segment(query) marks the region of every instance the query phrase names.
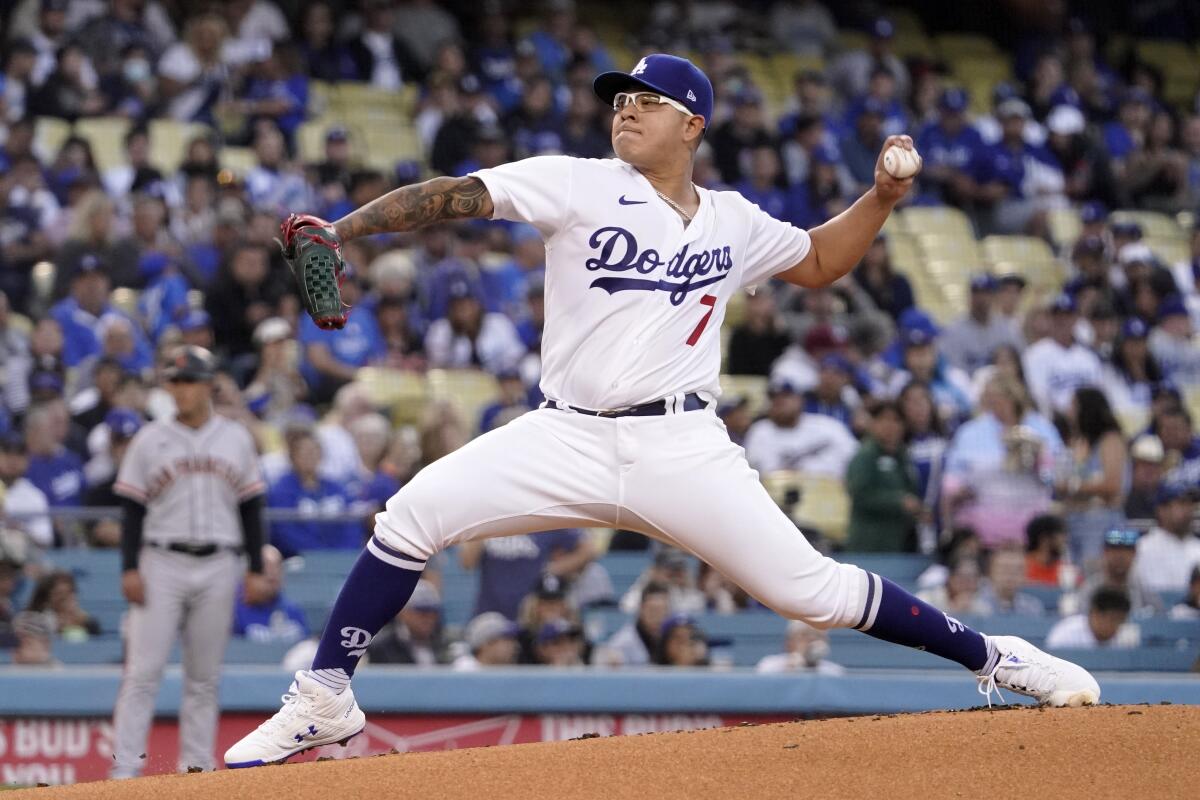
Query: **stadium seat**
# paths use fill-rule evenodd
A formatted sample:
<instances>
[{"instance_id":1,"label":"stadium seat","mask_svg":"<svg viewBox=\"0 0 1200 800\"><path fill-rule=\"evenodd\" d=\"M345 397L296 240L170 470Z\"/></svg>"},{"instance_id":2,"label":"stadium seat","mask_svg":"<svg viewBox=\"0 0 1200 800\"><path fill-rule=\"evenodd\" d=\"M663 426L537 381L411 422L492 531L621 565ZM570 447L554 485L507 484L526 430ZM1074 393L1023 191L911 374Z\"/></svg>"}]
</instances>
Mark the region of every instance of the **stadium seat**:
<instances>
[{"instance_id":1,"label":"stadium seat","mask_svg":"<svg viewBox=\"0 0 1200 800\"><path fill-rule=\"evenodd\" d=\"M964 212L953 207L913 206L902 211L905 227L911 234L938 234L972 240L976 238L972 224Z\"/></svg>"},{"instance_id":2,"label":"stadium seat","mask_svg":"<svg viewBox=\"0 0 1200 800\"><path fill-rule=\"evenodd\" d=\"M336 91L333 83L317 80L310 80L308 84L308 102L306 110L308 118L317 118L327 113L336 102Z\"/></svg>"},{"instance_id":3,"label":"stadium seat","mask_svg":"<svg viewBox=\"0 0 1200 800\"><path fill-rule=\"evenodd\" d=\"M243 177L258 165L258 159L254 149L247 147L238 147L224 146L219 152L219 165L221 169L228 170L239 176Z\"/></svg>"},{"instance_id":4,"label":"stadium seat","mask_svg":"<svg viewBox=\"0 0 1200 800\"><path fill-rule=\"evenodd\" d=\"M744 397L749 400L751 413L757 415L765 411L767 403L767 388L768 380L766 376L743 375L723 375L719 377L723 400L728 400L735 397Z\"/></svg>"},{"instance_id":5,"label":"stadium seat","mask_svg":"<svg viewBox=\"0 0 1200 800\"><path fill-rule=\"evenodd\" d=\"M835 542L845 541L849 518L850 504L843 482L839 479L785 470L765 473L761 477L762 483L773 500L785 510L791 505L790 518L800 526L815 528Z\"/></svg>"},{"instance_id":6,"label":"stadium seat","mask_svg":"<svg viewBox=\"0 0 1200 800\"><path fill-rule=\"evenodd\" d=\"M471 432L477 430L482 410L497 399L499 389L496 379L489 373L479 370L454 370L434 369L428 371L427 377L431 400L449 402L458 413L467 430Z\"/></svg>"},{"instance_id":7,"label":"stadium seat","mask_svg":"<svg viewBox=\"0 0 1200 800\"><path fill-rule=\"evenodd\" d=\"M741 323L743 319L748 296L746 291L735 291L730 297L725 308L723 324L728 327L734 327ZM722 353L726 352L723 348Z\"/></svg>"},{"instance_id":8,"label":"stadium seat","mask_svg":"<svg viewBox=\"0 0 1200 800\"><path fill-rule=\"evenodd\" d=\"M33 324L32 320L25 315L14 312L9 312L8 319L8 325L18 333L23 334L27 337L32 332Z\"/></svg>"},{"instance_id":9,"label":"stadium seat","mask_svg":"<svg viewBox=\"0 0 1200 800\"><path fill-rule=\"evenodd\" d=\"M1128 438L1132 438L1144 431L1149 423L1151 416L1147 409L1129 407L1131 408L1119 408L1114 410L1117 421L1123 434Z\"/></svg>"},{"instance_id":10,"label":"stadium seat","mask_svg":"<svg viewBox=\"0 0 1200 800\"><path fill-rule=\"evenodd\" d=\"M1030 265L1050 263L1055 260L1053 252L1045 241L1037 237L1012 235L993 235L983 238L982 247L988 261L992 263L1002 263L1009 262Z\"/></svg>"},{"instance_id":11,"label":"stadium seat","mask_svg":"<svg viewBox=\"0 0 1200 800\"><path fill-rule=\"evenodd\" d=\"M164 118L151 120L148 126L150 141L149 162L163 173L174 173L185 158L187 145L195 138L213 134L212 130L203 124L195 123L186 123Z\"/></svg>"},{"instance_id":12,"label":"stadium seat","mask_svg":"<svg viewBox=\"0 0 1200 800\"><path fill-rule=\"evenodd\" d=\"M124 117L94 117L77 120L74 127L75 134L87 140L91 147L98 169L103 172L126 163L124 139L131 126L130 120Z\"/></svg>"},{"instance_id":13,"label":"stadium seat","mask_svg":"<svg viewBox=\"0 0 1200 800\"><path fill-rule=\"evenodd\" d=\"M1156 257L1166 265L1170 266L1177 263L1191 261L1191 246L1186 238L1165 238L1147 237L1143 241L1153 252Z\"/></svg>"},{"instance_id":14,"label":"stadium seat","mask_svg":"<svg viewBox=\"0 0 1200 800\"><path fill-rule=\"evenodd\" d=\"M45 165L52 163L66 139L70 137L72 130L71 124L59 118L47 117L38 117L35 123L33 144L34 150Z\"/></svg>"},{"instance_id":15,"label":"stadium seat","mask_svg":"<svg viewBox=\"0 0 1200 800\"><path fill-rule=\"evenodd\" d=\"M905 232L899 231L893 233L889 232L886 241L886 247L893 268L901 270L908 271L918 267L923 260L917 243L914 237ZM894 214L890 218L898 217Z\"/></svg>"},{"instance_id":16,"label":"stadium seat","mask_svg":"<svg viewBox=\"0 0 1200 800\"><path fill-rule=\"evenodd\" d=\"M957 234L935 233L922 233L917 236L918 245L923 258L929 260L956 261L966 270L973 271L979 268L983 261L977 242L973 237Z\"/></svg>"},{"instance_id":17,"label":"stadium seat","mask_svg":"<svg viewBox=\"0 0 1200 800\"><path fill-rule=\"evenodd\" d=\"M110 303L116 308L132 318L137 319L139 315L138 308L138 302L140 295L139 291L125 287L119 287L112 290L110 294Z\"/></svg>"},{"instance_id":18,"label":"stadium seat","mask_svg":"<svg viewBox=\"0 0 1200 800\"><path fill-rule=\"evenodd\" d=\"M373 367L364 367L356 372L356 381L366 389L371 402L375 407L390 410L393 422L398 425L410 425L418 422L429 397L429 389L425 376L412 372Z\"/></svg>"},{"instance_id":19,"label":"stadium seat","mask_svg":"<svg viewBox=\"0 0 1200 800\"><path fill-rule=\"evenodd\" d=\"M968 57L978 57L992 55L1000 57L1005 57L992 39L981 35L966 33L944 33L936 36L934 40L937 50L946 61L953 61L958 58Z\"/></svg>"},{"instance_id":20,"label":"stadium seat","mask_svg":"<svg viewBox=\"0 0 1200 800\"><path fill-rule=\"evenodd\" d=\"M1079 237L1082 226L1078 210L1073 207L1050 209L1047 213L1047 219L1050 237L1060 252L1067 253Z\"/></svg>"},{"instance_id":21,"label":"stadium seat","mask_svg":"<svg viewBox=\"0 0 1200 800\"><path fill-rule=\"evenodd\" d=\"M1176 221L1184 232L1190 236L1196 227L1197 221L1197 215L1191 211L1181 211L1176 216Z\"/></svg>"},{"instance_id":22,"label":"stadium seat","mask_svg":"<svg viewBox=\"0 0 1200 800\"><path fill-rule=\"evenodd\" d=\"M1110 215L1110 224L1125 222L1137 223L1142 228L1143 234L1147 239L1182 239L1186 236L1176 220L1169 215L1161 212L1138 210L1117 210Z\"/></svg>"}]
</instances>

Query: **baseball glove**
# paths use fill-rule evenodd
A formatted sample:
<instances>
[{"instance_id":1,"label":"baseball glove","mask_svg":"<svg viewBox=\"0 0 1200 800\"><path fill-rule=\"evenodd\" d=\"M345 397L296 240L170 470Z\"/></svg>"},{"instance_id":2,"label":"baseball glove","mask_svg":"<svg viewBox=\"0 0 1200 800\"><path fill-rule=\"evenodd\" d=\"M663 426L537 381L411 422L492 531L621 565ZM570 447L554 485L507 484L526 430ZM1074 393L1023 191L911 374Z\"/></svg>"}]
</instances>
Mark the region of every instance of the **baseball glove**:
<instances>
[{"instance_id":1,"label":"baseball glove","mask_svg":"<svg viewBox=\"0 0 1200 800\"><path fill-rule=\"evenodd\" d=\"M342 300L340 288L346 274L346 266L341 253L341 243L329 223L315 216L306 214L291 214L281 226L283 240L279 242L284 257L297 281L302 306L319 328L326 330L340 329L345 325L350 309Z\"/></svg>"}]
</instances>

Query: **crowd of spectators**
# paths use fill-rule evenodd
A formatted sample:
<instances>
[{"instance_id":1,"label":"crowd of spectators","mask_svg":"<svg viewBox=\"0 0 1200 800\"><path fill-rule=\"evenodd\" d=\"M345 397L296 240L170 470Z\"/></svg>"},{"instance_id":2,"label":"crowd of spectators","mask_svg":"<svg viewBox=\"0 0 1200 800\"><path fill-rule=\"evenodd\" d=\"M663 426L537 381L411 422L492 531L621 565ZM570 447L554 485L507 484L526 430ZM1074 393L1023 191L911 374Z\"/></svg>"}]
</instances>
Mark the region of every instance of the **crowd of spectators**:
<instances>
[{"instance_id":1,"label":"crowd of spectators","mask_svg":"<svg viewBox=\"0 0 1200 800\"><path fill-rule=\"evenodd\" d=\"M80 522L56 510L113 506L112 477L139 425L172 411L156 377L164 353L179 342L213 348L220 360L216 405L257 432L273 510L271 569L306 550L359 548L374 512L422 466L537 405L545 247L533 227L482 220L348 242L345 299L354 309L344 330L322 333L302 312L274 241L282 214L306 210L333 219L399 185L544 153L608 157L608 113L590 92L591 77L616 63L598 32L610 22L566 0L552 0L525 26L499 1L453 9L425 0L177 3L166 0L21 0L6 9L0 72L0 497L6 526L37 548L116 545L120 524L102 512ZM773 215L807 228L824 222L869 185L883 136L910 131L925 162L909 204L959 207L979 233L1048 234L1049 211L1077 208L1084 229L1059 255L1071 279L1049 298L1031 298L1026 278L961 264L967 314L942 325L920 306L911 281L893 266L882 234L853 274L826 289L759 286L730 335L725 373L767 377L770 401L757 419L749 397L724 397L719 413L758 471L790 470L843 482L850 502L846 549L937 555L923 588L934 603L957 613L1069 614L1055 633L1073 646L1137 643L1130 622L1145 614L1196 617L1200 542L1193 533L1200 450L1188 402L1200 391L1200 225L1189 231L1191 254L1179 263L1160 263L1137 225L1108 216L1113 208L1195 211L1200 204L1200 102L1167 104L1161 74L1134 56L1111 62L1093 19L1062 19L1056 34L1027 33L1011 49L1015 80L996 84L983 116L934 56L898 57L895 25L863 3L759 2L748 15L731 3L654 3L622 37L623 47L695 52L716 85L718 107L696 159L697 184L739 191ZM455 556L480 575L476 615L457 646L443 638L438 587L431 582L373 647L372 658L416 663L703 664L710 659L692 613L756 608L738 587L664 549L628 595L616 599L589 535L565 531L468 544ZM319 161L303 163L297 139L318 81L416 91L412 125L425 158L370 170L354 132L330 126ZM463 419L451 404L432 401L416 424L395 428L356 377L364 366L414 373L439 368L486 370L501 388L479 419ZM0 566L0 637L34 653L46 636L95 633L64 575L46 575L27 610L10 608L14 559ZM40 149L38 118L85 121L96 116L129 120L121 165L100 170L89 137L73 132L54 153ZM748 42L825 65L802 70L777 118L737 53ZM238 632L258 640L305 639L308 624L278 597L274 606L238 614ZM151 121L204 123L171 174L151 162ZM785 653L762 668L826 668L824 635L794 627ZM580 610L617 602L630 623L607 641L588 642ZM1077 606L1049 609L1021 590L1026 583L1059 585ZM222 147L250 147L256 164L243 172L220 168ZM866 48L838 51L838 27L864 31ZM839 546L819 528L803 530L821 548ZM619 531L617 543L645 544Z\"/></svg>"}]
</instances>

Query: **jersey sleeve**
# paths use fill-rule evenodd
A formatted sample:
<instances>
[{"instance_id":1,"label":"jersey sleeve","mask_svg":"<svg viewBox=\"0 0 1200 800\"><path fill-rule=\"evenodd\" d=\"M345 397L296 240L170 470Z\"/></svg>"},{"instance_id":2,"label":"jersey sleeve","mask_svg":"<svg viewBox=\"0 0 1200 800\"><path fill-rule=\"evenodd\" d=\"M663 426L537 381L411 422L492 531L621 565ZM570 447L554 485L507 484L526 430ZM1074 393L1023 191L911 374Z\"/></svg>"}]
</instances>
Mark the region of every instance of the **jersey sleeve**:
<instances>
[{"instance_id":1,"label":"jersey sleeve","mask_svg":"<svg viewBox=\"0 0 1200 800\"><path fill-rule=\"evenodd\" d=\"M576 159L566 156L536 156L496 167L479 170L468 174L481 180L487 188L494 207L493 218L532 224L544 238L548 238L565 226L571 204Z\"/></svg>"},{"instance_id":2,"label":"jersey sleeve","mask_svg":"<svg viewBox=\"0 0 1200 800\"><path fill-rule=\"evenodd\" d=\"M143 428L132 439L121 463L113 487L113 493L144 505L148 502L148 489L149 467L146 461L148 434L150 429Z\"/></svg>"},{"instance_id":3,"label":"jersey sleeve","mask_svg":"<svg viewBox=\"0 0 1200 800\"><path fill-rule=\"evenodd\" d=\"M757 206L746 202L749 214L748 227L749 234L741 276L740 286L751 286L763 283L773 276L799 263L808 253L811 248L811 240L807 231L771 217Z\"/></svg>"},{"instance_id":4,"label":"jersey sleeve","mask_svg":"<svg viewBox=\"0 0 1200 800\"><path fill-rule=\"evenodd\" d=\"M239 503L264 494L267 488L262 473L258 453L252 436L247 429L239 426L243 441L242 444L243 456L241 460L243 466L239 484L236 489Z\"/></svg>"}]
</instances>

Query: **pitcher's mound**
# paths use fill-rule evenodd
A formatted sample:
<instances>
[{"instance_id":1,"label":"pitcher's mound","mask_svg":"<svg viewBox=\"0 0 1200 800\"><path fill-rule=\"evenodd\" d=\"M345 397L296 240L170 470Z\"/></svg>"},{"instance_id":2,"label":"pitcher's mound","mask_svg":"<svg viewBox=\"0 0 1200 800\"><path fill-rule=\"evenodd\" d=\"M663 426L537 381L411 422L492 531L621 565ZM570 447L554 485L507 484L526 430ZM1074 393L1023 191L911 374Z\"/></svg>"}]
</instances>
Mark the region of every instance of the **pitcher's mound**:
<instances>
[{"instance_id":1,"label":"pitcher's mound","mask_svg":"<svg viewBox=\"0 0 1200 800\"><path fill-rule=\"evenodd\" d=\"M527 800L531 798L666 799L795 798L1035 798L1066 800L1196 797L1200 783L1200 709L1182 706L1103 706L1078 709L1019 708L848 718L695 731L378 757L26 790L4 795L5 800L83 800L266 799L309 800L423 798L442 800Z\"/></svg>"}]
</instances>

